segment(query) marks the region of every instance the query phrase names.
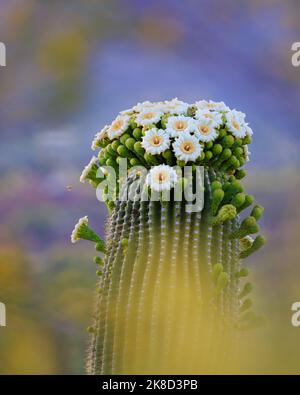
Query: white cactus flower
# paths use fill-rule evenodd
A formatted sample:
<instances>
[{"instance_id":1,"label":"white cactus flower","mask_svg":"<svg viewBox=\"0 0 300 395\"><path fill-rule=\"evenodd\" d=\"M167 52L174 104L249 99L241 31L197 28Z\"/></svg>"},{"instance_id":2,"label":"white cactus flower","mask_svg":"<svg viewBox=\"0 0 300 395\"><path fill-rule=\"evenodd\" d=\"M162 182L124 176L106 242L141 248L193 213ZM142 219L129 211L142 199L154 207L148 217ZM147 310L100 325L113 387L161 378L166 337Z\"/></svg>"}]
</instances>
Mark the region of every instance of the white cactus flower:
<instances>
[{"instance_id":1,"label":"white cactus flower","mask_svg":"<svg viewBox=\"0 0 300 395\"><path fill-rule=\"evenodd\" d=\"M130 116L128 115L119 115L112 123L107 130L108 136L111 140L115 138L119 137L125 132L129 125Z\"/></svg>"},{"instance_id":2,"label":"white cactus flower","mask_svg":"<svg viewBox=\"0 0 300 395\"><path fill-rule=\"evenodd\" d=\"M233 110L225 114L226 118L226 124L228 129L234 136L238 138L242 138L246 136L247 132L247 126L245 122L245 114L241 112L236 110Z\"/></svg>"},{"instance_id":3,"label":"white cactus flower","mask_svg":"<svg viewBox=\"0 0 300 395\"><path fill-rule=\"evenodd\" d=\"M160 129L152 128L146 132L145 136L143 136L141 145L145 149L147 153L154 155L159 154L163 152L170 147L170 140L169 136L164 130Z\"/></svg>"},{"instance_id":4,"label":"white cactus flower","mask_svg":"<svg viewBox=\"0 0 300 395\"><path fill-rule=\"evenodd\" d=\"M95 150L100 147L99 143L103 140L108 137L108 134L107 134L109 127L109 125L105 125L100 132L96 133L92 142L91 149L94 150Z\"/></svg>"},{"instance_id":5,"label":"white cactus flower","mask_svg":"<svg viewBox=\"0 0 300 395\"><path fill-rule=\"evenodd\" d=\"M207 101L205 100L201 100L194 103L194 105L199 109L201 109L213 111L225 112L230 111L230 109L223 101L219 102L215 102L211 100Z\"/></svg>"},{"instance_id":6,"label":"white cactus flower","mask_svg":"<svg viewBox=\"0 0 300 395\"><path fill-rule=\"evenodd\" d=\"M80 182L83 183L84 183L86 179L87 179L96 172L98 168L97 164L98 160L97 157L93 156L90 161L84 168L80 177Z\"/></svg>"},{"instance_id":7,"label":"white cactus flower","mask_svg":"<svg viewBox=\"0 0 300 395\"><path fill-rule=\"evenodd\" d=\"M146 178L146 185L147 185L153 190L159 192L166 190L170 190L174 186L177 181L178 177L176 171L171 167L167 165L162 164L151 168Z\"/></svg>"},{"instance_id":8,"label":"white cactus flower","mask_svg":"<svg viewBox=\"0 0 300 395\"><path fill-rule=\"evenodd\" d=\"M164 113L177 114L179 115L182 114L186 113L189 106L189 104L179 100L176 98L171 99L173 100L163 102L162 105L162 109Z\"/></svg>"},{"instance_id":9,"label":"white cactus flower","mask_svg":"<svg viewBox=\"0 0 300 395\"><path fill-rule=\"evenodd\" d=\"M162 102L155 102L145 101L141 103L139 103L132 108L134 112L141 112L149 110L157 110Z\"/></svg>"},{"instance_id":10,"label":"white cactus flower","mask_svg":"<svg viewBox=\"0 0 300 395\"><path fill-rule=\"evenodd\" d=\"M218 137L218 133L215 128L213 121L208 118L202 118L195 121L195 135L200 141L205 142L213 141Z\"/></svg>"},{"instance_id":11,"label":"white cactus flower","mask_svg":"<svg viewBox=\"0 0 300 395\"><path fill-rule=\"evenodd\" d=\"M181 133L186 132L193 132L194 128L194 120L191 118L186 116L180 115L178 116L173 116L169 117L167 123L166 127L166 131L168 132L171 137L176 137L180 136Z\"/></svg>"},{"instance_id":12,"label":"white cactus flower","mask_svg":"<svg viewBox=\"0 0 300 395\"><path fill-rule=\"evenodd\" d=\"M187 162L190 161L194 161L201 155L202 149L201 145L199 143L198 139L194 136L193 136L188 133L183 133L174 141L173 146L174 152L177 159L183 161Z\"/></svg>"},{"instance_id":13,"label":"white cactus flower","mask_svg":"<svg viewBox=\"0 0 300 395\"><path fill-rule=\"evenodd\" d=\"M159 110L150 108L143 111L136 116L136 123L139 125L145 126L150 124L154 124L160 121L161 117L164 114Z\"/></svg>"},{"instance_id":14,"label":"white cactus flower","mask_svg":"<svg viewBox=\"0 0 300 395\"><path fill-rule=\"evenodd\" d=\"M222 117L223 117L222 113L215 111L211 111L207 109L198 109L195 115L196 119L201 120L206 119L211 121L214 127L218 128L223 122Z\"/></svg>"},{"instance_id":15,"label":"white cactus flower","mask_svg":"<svg viewBox=\"0 0 300 395\"><path fill-rule=\"evenodd\" d=\"M83 216L85 217L80 218L74 228L71 235L71 242L74 243L75 243L81 239L81 238L80 234L82 229L86 227L88 224L88 216Z\"/></svg>"}]
</instances>

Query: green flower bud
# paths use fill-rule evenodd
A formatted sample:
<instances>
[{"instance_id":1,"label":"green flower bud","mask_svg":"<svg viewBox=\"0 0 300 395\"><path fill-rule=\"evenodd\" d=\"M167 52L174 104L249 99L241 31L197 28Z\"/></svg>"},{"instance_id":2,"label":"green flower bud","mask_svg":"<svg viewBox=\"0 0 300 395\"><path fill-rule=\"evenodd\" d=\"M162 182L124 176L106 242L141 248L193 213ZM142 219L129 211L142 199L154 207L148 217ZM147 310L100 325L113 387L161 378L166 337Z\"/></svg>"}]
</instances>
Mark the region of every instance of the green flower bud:
<instances>
[{"instance_id":1,"label":"green flower bud","mask_svg":"<svg viewBox=\"0 0 300 395\"><path fill-rule=\"evenodd\" d=\"M126 140L131 137L129 133L127 133L123 134L120 138L120 142L124 145Z\"/></svg>"},{"instance_id":2,"label":"green flower bud","mask_svg":"<svg viewBox=\"0 0 300 395\"><path fill-rule=\"evenodd\" d=\"M250 216L254 217L256 220L257 221L261 218L264 212L264 207L260 205L256 205L252 210Z\"/></svg>"},{"instance_id":3,"label":"green flower bud","mask_svg":"<svg viewBox=\"0 0 300 395\"><path fill-rule=\"evenodd\" d=\"M124 158L120 157L119 155L116 159L116 162L119 166L121 162L121 160L124 160Z\"/></svg>"},{"instance_id":4,"label":"green flower bud","mask_svg":"<svg viewBox=\"0 0 300 395\"><path fill-rule=\"evenodd\" d=\"M133 131L133 135L136 140L140 140L141 139L143 135L142 130L141 128L135 128Z\"/></svg>"},{"instance_id":5,"label":"green flower bud","mask_svg":"<svg viewBox=\"0 0 300 395\"><path fill-rule=\"evenodd\" d=\"M213 191L212 198L211 209L210 207L211 213L214 217L215 216L218 210L219 206L223 199L225 194L223 190L221 189L217 189Z\"/></svg>"},{"instance_id":6,"label":"green flower bud","mask_svg":"<svg viewBox=\"0 0 300 395\"><path fill-rule=\"evenodd\" d=\"M248 207L252 205L254 201L254 197L251 195L246 194L245 201L243 205L239 207L238 212L239 213L241 212Z\"/></svg>"},{"instance_id":7,"label":"green flower bud","mask_svg":"<svg viewBox=\"0 0 300 395\"><path fill-rule=\"evenodd\" d=\"M130 165L133 166L138 166L143 164L139 161L139 160L138 158L131 158L130 161Z\"/></svg>"},{"instance_id":8,"label":"green flower bud","mask_svg":"<svg viewBox=\"0 0 300 395\"><path fill-rule=\"evenodd\" d=\"M252 140L251 136L247 134L242 140L242 144L244 145L248 145L251 144Z\"/></svg>"},{"instance_id":9,"label":"green flower bud","mask_svg":"<svg viewBox=\"0 0 300 395\"><path fill-rule=\"evenodd\" d=\"M104 263L103 259L98 256L95 256L93 260L95 264L100 265L98 266L103 266L104 264Z\"/></svg>"},{"instance_id":10,"label":"green flower bud","mask_svg":"<svg viewBox=\"0 0 300 395\"><path fill-rule=\"evenodd\" d=\"M110 158L111 158L111 156L109 152L108 151L107 146L103 151L103 155L105 159L106 160Z\"/></svg>"},{"instance_id":11,"label":"green flower bud","mask_svg":"<svg viewBox=\"0 0 300 395\"><path fill-rule=\"evenodd\" d=\"M125 157L130 158L132 157L132 153L123 145L120 145L117 150L118 154L122 157L127 158Z\"/></svg>"},{"instance_id":12,"label":"green flower bud","mask_svg":"<svg viewBox=\"0 0 300 395\"><path fill-rule=\"evenodd\" d=\"M248 268L244 267L242 269L235 273L235 276L238 278L246 277L248 276L250 271L249 270Z\"/></svg>"},{"instance_id":13,"label":"green flower bud","mask_svg":"<svg viewBox=\"0 0 300 395\"><path fill-rule=\"evenodd\" d=\"M241 147L237 147L233 150L233 154L238 158L243 156L244 155L244 151Z\"/></svg>"},{"instance_id":14,"label":"green flower bud","mask_svg":"<svg viewBox=\"0 0 300 395\"><path fill-rule=\"evenodd\" d=\"M117 154L113 148L112 146L112 142L111 144L108 144L106 148L107 153L111 156L114 157L118 156L117 155Z\"/></svg>"},{"instance_id":15,"label":"green flower bud","mask_svg":"<svg viewBox=\"0 0 300 395\"><path fill-rule=\"evenodd\" d=\"M96 273L97 276L100 277L104 274L103 273L102 270L97 270Z\"/></svg>"},{"instance_id":16,"label":"green flower bud","mask_svg":"<svg viewBox=\"0 0 300 395\"><path fill-rule=\"evenodd\" d=\"M230 238L242 238L250 234L253 234L258 232L260 228L256 221L254 217L249 216L243 220L239 228L233 232L231 233Z\"/></svg>"},{"instance_id":17,"label":"green flower bud","mask_svg":"<svg viewBox=\"0 0 300 395\"><path fill-rule=\"evenodd\" d=\"M110 158L106 160L106 166L110 166L116 169L117 168L117 164L116 161L111 158Z\"/></svg>"},{"instance_id":18,"label":"green flower bud","mask_svg":"<svg viewBox=\"0 0 300 395\"><path fill-rule=\"evenodd\" d=\"M262 236L260 235L256 237L251 246L251 247L246 250L241 252L240 254L240 258L244 259L262 247L266 242L265 238Z\"/></svg>"},{"instance_id":19,"label":"green flower bud","mask_svg":"<svg viewBox=\"0 0 300 395\"><path fill-rule=\"evenodd\" d=\"M96 332L94 327L90 326L86 328L86 331L91 334L95 333Z\"/></svg>"},{"instance_id":20,"label":"green flower bud","mask_svg":"<svg viewBox=\"0 0 300 395\"><path fill-rule=\"evenodd\" d=\"M172 149L168 149L162 153L163 158L166 160L167 164L171 166L173 164L174 160L174 156L172 151L170 150Z\"/></svg>"},{"instance_id":21,"label":"green flower bud","mask_svg":"<svg viewBox=\"0 0 300 395\"><path fill-rule=\"evenodd\" d=\"M236 208L232 205L228 204L229 205L224 205L219 211L216 217L213 218L212 223L213 225L217 225L222 223L228 220L231 220L235 218L237 214L236 212Z\"/></svg>"},{"instance_id":22,"label":"green flower bud","mask_svg":"<svg viewBox=\"0 0 300 395\"><path fill-rule=\"evenodd\" d=\"M242 291L241 291L239 295L239 299L242 299L250 293L252 292L253 288L252 284L248 282L248 283L245 284Z\"/></svg>"},{"instance_id":23,"label":"green flower bud","mask_svg":"<svg viewBox=\"0 0 300 395\"><path fill-rule=\"evenodd\" d=\"M212 182L211 185L211 189L214 190L218 189L222 189L222 183L220 181L216 180Z\"/></svg>"},{"instance_id":24,"label":"green flower bud","mask_svg":"<svg viewBox=\"0 0 300 395\"><path fill-rule=\"evenodd\" d=\"M117 150L120 145L121 144L119 140L114 140L111 144L112 149L116 152L117 152Z\"/></svg>"},{"instance_id":25,"label":"green flower bud","mask_svg":"<svg viewBox=\"0 0 300 395\"><path fill-rule=\"evenodd\" d=\"M130 119L129 124L132 130L135 130L133 129L137 128L137 124L134 117L130 117L132 118Z\"/></svg>"},{"instance_id":26,"label":"green flower bud","mask_svg":"<svg viewBox=\"0 0 300 395\"><path fill-rule=\"evenodd\" d=\"M243 188L239 181L235 179L235 180L230 183L228 187L226 187L226 191L225 201L228 202L233 198L233 196L241 192L243 192Z\"/></svg>"},{"instance_id":27,"label":"green flower bud","mask_svg":"<svg viewBox=\"0 0 300 395\"><path fill-rule=\"evenodd\" d=\"M245 299L239 310L241 314L242 313L245 312L245 311L250 309L252 307L253 303L251 299L247 298L248 299Z\"/></svg>"},{"instance_id":28,"label":"green flower bud","mask_svg":"<svg viewBox=\"0 0 300 395\"><path fill-rule=\"evenodd\" d=\"M98 155L99 161L100 166L104 166L106 163L106 158L103 156L100 158Z\"/></svg>"},{"instance_id":29,"label":"green flower bud","mask_svg":"<svg viewBox=\"0 0 300 395\"><path fill-rule=\"evenodd\" d=\"M237 147L242 145L243 143L242 139L240 138L236 138L235 140L234 147Z\"/></svg>"},{"instance_id":30,"label":"green flower bud","mask_svg":"<svg viewBox=\"0 0 300 395\"><path fill-rule=\"evenodd\" d=\"M213 153L212 152L208 150L208 151L205 152L205 161L209 161L213 156Z\"/></svg>"},{"instance_id":31,"label":"green flower bud","mask_svg":"<svg viewBox=\"0 0 300 395\"><path fill-rule=\"evenodd\" d=\"M221 141L222 146L225 148L229 148L233 145L235 141L233 136L232 135L228 135L224 137L223 137Z\"/></svg>"},{"instance_id":32,"label":"green flower bud","mask_svg":"<svg viewBox=\"0 0 300 395\"><path fill-rule=\"evenodd\" d=\"M227 135L227 130L223 128L224 129L220 129L219 133L219 137L217 138L221 139Z\"/></svg>"},{"instance_id":33,"label":"green flower bud","mask_svg":"<svg viewBox=\"0 0 300 395\"><path fill-rule=\"evenodd\" d=\"M212 150L214 156L217 156L221 154L223 150L223 148L221 144L214 144Z\"/></svg>"},{"instance_id":34,"label":"green flower bud","mask_svg":"<svg viewBox=\"0 0 300 395\"><path fill-rule=\"evenodd\" d=\"M145 151L144 158L147 163L147 164L155 166L159 164L159 161L157 157L150 154L146 152Z\"/></svg>"},{"instance_id":35,"label":"green flower bud","mask_svg":"<svg viewBox=\"0 0 300 395\"><path fill-rule=\"evenodd\" d=\"M203 161L204 161L205 157L205 153L203 150L199 158L197 158L196 162L197 160L197 164L199 161L199 163Z\"/></svg>"},{"instance_id":36,"label":"green flower bud","mask_svg":"<svg viewBox=\"0 0 300 395\"><path fill-rule=\"evenodd\" d=\"M210 142L206 142L205 145L205 149L210 150L213 146L214 145L212 141L208 141Z\"/></svg>"},{"instance_id":37,"label":"green flower bud","mask_svg":"<svg viewBox=\"0 0 300 395\"><path fill-rule=\"evenodd\" d=\"M229 148L225 148L222 152L220 156L216 162L215 161L215 166L217 167L221 165L222 163L230 158L232 154L231 150Z\"/></svg>"},{"instance_id":38,"label":"green flower bud","mask_svg":"<svg viewBox=\"0 0 300 395\"><path fill-rule=\"evenodd\" d=\"M221 171L225 172L229 170L230 168L234 167L234 168L238 166L240 164L235 156L231 156L226 162L222 164L221 169Z\"/></svg>"},{"instance_id":39,"label":"green flower bud","mask_svg":"<svg viewBox=\"0 0 300 395\"><path fill-rule=\"evenodd\" d=\"M230 186L232 181L228 181L230 180L226 181L225 181L222 188L226 193L227 191L228 190Z\"/></svg>"},{"instance_id":40,"label":"green flower bud","mask_svg":"<svg viewBox=\"0 0 300 395\"><path fill-rule=\"evenodd\" d=\"M246 161L243 157L239 157L238 161L239 159L239 166L236 168L241 167L245 164Z\"/></svg>"},{"instance_id":41,"label":"green flower bud","mask_svg":"<svg viewBox=\"0 0 300 395\"><path fill-rule=\"evenodd\" d=\"M238 208L244 204L246 196L246 194L242 192L241 192L239 193L238 193L232 198L231 203L232 204L237 208Z\"/></svg>"},{"instance_id":42,"label":"green flower bud","mask_svg":"<svg viewBox=\"0 0 300 395\"><path fill-rule=\"evenodd\" d=\"M125 146L131 151L135 151L134 148L134 144L135 146L136 140L133 138L128 138L125 142Z\"/></svg>"},{"instance_id":43,"label":"green flower bud","mask_svg":"<svg viewBox=\"0 0 300 395\"><path fill-rule=\"evenodd\" d=\"M235 173L235 177L240 180L241 179L243 179L246 175L247 174L246 170L242 169L238 170Z\"/></svg>"},{"instance_id":44,"label":"green flower bud","mask_svg":"<svg viewBox=\"0 0 300 395\"><path fill-rule=\"evenodd\" d=\"M134 149L137 154L143 157L144 157L145 151L145 150L142 146L140 141L136 142L134 145Z\"/></svg>"}]
</instances>

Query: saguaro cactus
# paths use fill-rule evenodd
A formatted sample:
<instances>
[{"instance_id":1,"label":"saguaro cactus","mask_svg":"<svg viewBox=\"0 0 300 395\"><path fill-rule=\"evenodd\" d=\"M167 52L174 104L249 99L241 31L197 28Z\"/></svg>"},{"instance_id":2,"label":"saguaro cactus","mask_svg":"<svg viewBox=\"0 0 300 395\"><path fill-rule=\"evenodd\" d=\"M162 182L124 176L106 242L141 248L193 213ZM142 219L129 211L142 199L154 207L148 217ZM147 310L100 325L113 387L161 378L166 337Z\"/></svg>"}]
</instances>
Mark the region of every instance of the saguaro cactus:
<instances>
[{"instance_id":1,"label":"saguaro cactus","mask_svg":"<svg viewBox=\"0 0 300 395\"><path fill-rule=\"evenodd\" d=\"M109 210L105 243L89 226L87 217L81 218L71 235L73 243L81 238L91 240L102 255L94 258L99 267L96 273L100 276L94 325L89 328L91 339L88 360L88 374L138 373L199 373L215 368L226 355L236 328L250 326L257 318L251 309L252 303L248 296L252 289L251 283L241 284L241 278L247 276L248 271L240 262L264 244L264 238L259 235L254 240L251 236L259 231L258 221L264 212L262 206L254 204L254 198L245 192L240 180L247 174L242 167L249 158L248 145L251 141L252 131L246 122L244 114L228 108L223 102L199 101L192 105L174 99L170 101L155 103L145 102L123 112L109 125L96 135L92 145L93 149L101 148L98 158L94 157L81 175L81 182L88 180L92 186L103 192L103 198ZM204 192L204 204L200 206L189 200L184 193L190 186L195 189L201 180ZM250 215L239 218L252 205ZM188 175L180 171L186 166L190 166ZM124 171L120 168L125 159L128 171ZM199 165L203 171L199 173Z\"/></svg>"}]
</instances>

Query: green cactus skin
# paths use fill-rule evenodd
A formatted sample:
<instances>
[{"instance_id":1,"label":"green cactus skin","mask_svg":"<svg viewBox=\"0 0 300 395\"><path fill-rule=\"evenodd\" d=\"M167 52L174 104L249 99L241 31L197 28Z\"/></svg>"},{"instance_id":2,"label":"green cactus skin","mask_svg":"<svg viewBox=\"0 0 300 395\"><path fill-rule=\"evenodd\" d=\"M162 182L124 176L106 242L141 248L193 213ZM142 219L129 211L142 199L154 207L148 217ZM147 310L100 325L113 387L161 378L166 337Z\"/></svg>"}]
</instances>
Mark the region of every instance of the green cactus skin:
<instances>
[{"instance_id":1,"label":"green cactus skin","mask_svg":"<svg viewBox=\"0 0 300 395\"><path fill-rule=\"evenodd\" d=\"M117 201L107 226L107 252L103 275L100 280L96 318L88 360L88 374L119 374L142 371L151 371L153 361L160 361L155 370L166 371L170 355L174 355L174 347L178 349L179 356L184 352L185 338L188 334L189 318L194 305L191 298L204 309L204 314L196 314L193 329L193 345L196 351L201 339L197 335L197 328L201 328L205 314L219 316L223 314L237 320L241 305L239 297L240 289L240 279L236 274L240 269L239 255L240 251L239 240L228 237L240 227L238 218L213 226L209 220L212 197L211 183L218 175L214 171L205 170L205 205L202 212L185 213L185 202L162 202ZM213 268L217 263L223 267L222 275L216 285L212 277ZM128 178L128 186L132 191L139 186L133 178ZM182 288L182 299L174 298L176 287ZM209 335L217 340L216 327ZM163 304L167 306L162 318L160 309ZM197 362L197 355L192 355L190 362ZM147 354L147 358L141 358L142 352ZM216 308L211 309L212 302Z\"/></svg>"}]
</instances>

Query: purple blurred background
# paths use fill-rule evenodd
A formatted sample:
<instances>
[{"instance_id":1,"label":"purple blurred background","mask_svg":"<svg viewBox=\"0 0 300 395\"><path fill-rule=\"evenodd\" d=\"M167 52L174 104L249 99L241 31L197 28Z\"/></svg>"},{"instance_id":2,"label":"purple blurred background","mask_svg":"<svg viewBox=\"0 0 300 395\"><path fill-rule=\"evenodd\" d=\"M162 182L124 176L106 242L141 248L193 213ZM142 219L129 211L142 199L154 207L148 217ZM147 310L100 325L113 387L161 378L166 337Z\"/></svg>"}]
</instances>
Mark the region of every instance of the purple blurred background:
<instances>
[{"instance_id":1,"label":"purple blurred background","mask_svg":"<svg viewBox=\"0 0 300 395\"><path fill-rule=\"evenodd\" d=\"M94 191L77 181L82 169L92 155L90 144L94 134L113 119L119 111L144 100L163 100L175 97L188 102L202 99L223 100L229 106L246 112L248 121L255 132L247 187L267 209L262 226L269 239L268 247L247 262L253 267L258 307L270 318L269 336L276 345L273 370L300 371L300 364L295 363L300 347L293 347L293 341L299 339L300 331L290 326L290 304L300 298L299 249L297 235L300 229L298 201L300 197L299 169L300 91L300 69L291 65L291 43L300 40L300 5L299 1L215 0L116 1L75 0L71 2L22 0L0 0L0 40L7 46L7 67L0 67L0 165L1 173L0 196L0 301L7 303L8 326L0 329L0 373L84 373L84 357L87 338L84 328L90 324L96 279L92 262L93 252L84 242L72 247L68 237L78 217L89 214L92 225L103 233L106 210L96 199ZM281 338L288 336L291 342L281 346ZM260 372L269 372L270 368L261 364ZM279 361L289 356L284 365Z\"/></svg>"}]
</instances>

